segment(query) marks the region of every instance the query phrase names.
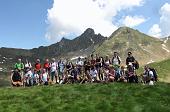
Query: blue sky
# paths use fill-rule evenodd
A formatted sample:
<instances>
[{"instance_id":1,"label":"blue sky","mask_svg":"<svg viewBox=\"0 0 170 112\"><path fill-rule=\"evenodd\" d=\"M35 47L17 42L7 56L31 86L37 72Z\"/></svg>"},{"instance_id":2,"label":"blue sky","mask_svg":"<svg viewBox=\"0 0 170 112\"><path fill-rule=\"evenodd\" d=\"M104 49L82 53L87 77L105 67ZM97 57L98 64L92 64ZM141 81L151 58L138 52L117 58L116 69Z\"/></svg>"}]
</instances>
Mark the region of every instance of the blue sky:
<instances>
[{"instance_id":1,"label":"blue sky","mask_svg":"<svg viewBox=\"0 0 170 112\"><path fill-rule=\"evenodd\" d=\"M69 38L74 38L73 34L79 36L83 31L89 27L93 28L97 32L95 33L100 33L105 36L108 36L120 26L128 26L136 29L147 34L157 37L161 37L170 35L170 31L167 26L170 24L167 20L170 16L170 0L129 0L129 3L123 0L60 0L0 0L0 47L5 47L24 48L28 49L45 45L49 45L56 42L60 40L63 36Z\"/></svg>"},{"instance_id":2,"label":"blue sky","mask_svg":"<svg viewBox=\"0 0 170 112\"><path fill-rule=\"evenodd\" d=\"M0 0L0 47L4 46L5 47L25 48L30 48L37 47L41 45L45 45L49 44L45 38L44 37L46 30L47 25L45 22L45 21L47 18L47 9L51 7L52 7L53 0Z\"/></svg>"}]
</instances>

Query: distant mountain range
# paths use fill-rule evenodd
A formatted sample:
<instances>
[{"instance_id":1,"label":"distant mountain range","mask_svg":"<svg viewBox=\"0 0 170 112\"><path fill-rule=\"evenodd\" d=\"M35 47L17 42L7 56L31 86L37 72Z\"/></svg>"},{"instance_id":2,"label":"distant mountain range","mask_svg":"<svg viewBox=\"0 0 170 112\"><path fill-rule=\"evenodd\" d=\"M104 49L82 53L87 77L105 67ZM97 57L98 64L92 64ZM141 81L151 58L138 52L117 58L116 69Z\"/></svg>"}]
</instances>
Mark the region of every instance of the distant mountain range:
<instances>
[{"instance_id":1,"label":"distant mountain range","mask_svg":"<svg viewBox=\"0 0 170 112\"><path fill-rule=\"evenodd\" d=\"M162 60L166 59L170 57L170 37L165 38L161 39L151 37L136 30L126 27L120 27L119 29L112 33L110 37L105 37L100 34L95 34L94 30L90 28L87 29L83 34L72 40L71 40L64 38L59 42L56 43L49 46L40 46L39 48L35 48L28 50L24 49L4 48L0 48L0 71L5 68L11 68L13 64L17 61L18 58L22 58L24 60L28 59L32 62L36 60L36 58L41 58L39 59L43 60L46 58L50 58L54 57L58 59L61 58L67 58L69 59L80 56L87 56L91 54L92 53L97 53L101 55L101 56L105 56L107 55L112 56L113 52L115 51L119 52L120 55L123 61L125 60L128 51L131 51L139 62L143 65L144 64Z\"/></svg>"}]
</instances>

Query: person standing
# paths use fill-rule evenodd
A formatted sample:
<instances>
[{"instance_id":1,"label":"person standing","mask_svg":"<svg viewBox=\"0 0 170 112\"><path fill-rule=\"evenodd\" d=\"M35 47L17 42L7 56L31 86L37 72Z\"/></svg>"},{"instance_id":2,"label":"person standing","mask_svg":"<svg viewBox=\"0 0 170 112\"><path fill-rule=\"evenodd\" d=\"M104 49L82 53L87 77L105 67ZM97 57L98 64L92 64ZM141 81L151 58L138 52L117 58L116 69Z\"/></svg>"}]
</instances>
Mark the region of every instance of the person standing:
<instances>
[{"instance_id":1,"label":"person standing","mask_svg":"<svg viewBox=\"0 0 170 112\"><path fill-rule=\"evenodd\" d=\"M115 74L115 78L116 80L120 79L120 78L121 72L120 74L121 71L120 66L121 62L121 58L118 56L118 52L114 52L114 54L112 60L112 65L114 66Z\"/></svg>"},{"instance_id":2,"label":"person standing","mask_svg":"<svg viewBox=\"0 0 170 112\"><path fill-rule=\"evenodd\" d=\"M134 66L135 62L135 59L132 54L132 52L128 52L128 57L126 59L126 64L128 67L129 63L132 63L134 67L135 65Z\"/></svg>"},{"instance_id":3,"label":"person standing","mask_svg":"<svg viewBox=\"0 0 170 112\"><path fill-rule=\"evenodd\" d=\"M50 64L50 78L53 84L54 82L54 76L57 84L57 71L58 67L56 61L55 63L55 58L52 58L52 62Z\"/></svg>"}]
</instances>

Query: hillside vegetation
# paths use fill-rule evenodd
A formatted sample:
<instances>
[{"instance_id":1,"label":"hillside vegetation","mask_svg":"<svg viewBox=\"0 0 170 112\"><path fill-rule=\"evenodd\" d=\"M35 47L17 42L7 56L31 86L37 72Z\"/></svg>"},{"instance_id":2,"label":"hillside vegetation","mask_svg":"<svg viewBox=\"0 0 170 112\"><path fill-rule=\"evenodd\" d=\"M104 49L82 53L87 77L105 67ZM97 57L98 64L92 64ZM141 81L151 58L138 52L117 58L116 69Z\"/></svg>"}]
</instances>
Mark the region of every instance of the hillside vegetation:
<instances>
[{"instance_id":1,"label":"hillside vegetation","mask_svg":"<svg viewBox=\"0 0 170 112\"><path fill-rule=\"evenodd\" d=\"M98 53L104 56L107 55L112 56L114 51L117 51L120 55L120 56L124 62L127 56L127 52L131 51L136 58L140 63L142 65L151 62L155 61L153 62L161 61L168 58L170 56L170 52L168 52L169 48L167 43L170 41L165 41L152 37L149 36L136 30L126 27L121 27L116 31L106 40L98 47L95 49L95 53Z\"/></svg>"}]
</instances>

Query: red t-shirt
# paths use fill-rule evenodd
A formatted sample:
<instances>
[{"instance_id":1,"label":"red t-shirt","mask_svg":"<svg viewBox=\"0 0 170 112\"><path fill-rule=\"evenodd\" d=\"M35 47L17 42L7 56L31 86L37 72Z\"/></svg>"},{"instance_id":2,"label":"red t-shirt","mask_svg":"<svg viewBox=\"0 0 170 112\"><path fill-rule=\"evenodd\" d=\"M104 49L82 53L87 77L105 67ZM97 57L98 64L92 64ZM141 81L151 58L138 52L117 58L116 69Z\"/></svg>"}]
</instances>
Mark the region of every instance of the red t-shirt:
<instances>
[{"instance_id":1,"label":"red t-shirt","mask_svg":"<svg viewBox=\"0 0 170 112\"><path fill-rule=\"evenodd\" d=\"M91 65L95 65L96 61L97 60L91 60Z\"/></svg>"},{"instance_id":2,"label":"red t-shirt","mask_svg":"<svg viewBox=\"0 0 170 112\"><path fill-rule=\"evenodd\" d=\"M35 68L38 72L41 68L41 64L40 63L36 63L35 66Z\"/></svg>"},{"instance_id":3,"label":"red t-shirt","mask_svg":"<svg viewBox=\"0 0 170 112\"><path fill-rule=\"evenodd\" d=\"M44 63L44 69L48 69L50 67L49 63Z\"/></svg>"}]
</instances>

